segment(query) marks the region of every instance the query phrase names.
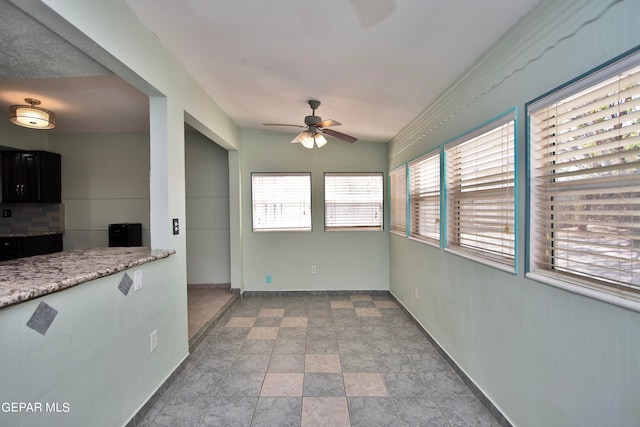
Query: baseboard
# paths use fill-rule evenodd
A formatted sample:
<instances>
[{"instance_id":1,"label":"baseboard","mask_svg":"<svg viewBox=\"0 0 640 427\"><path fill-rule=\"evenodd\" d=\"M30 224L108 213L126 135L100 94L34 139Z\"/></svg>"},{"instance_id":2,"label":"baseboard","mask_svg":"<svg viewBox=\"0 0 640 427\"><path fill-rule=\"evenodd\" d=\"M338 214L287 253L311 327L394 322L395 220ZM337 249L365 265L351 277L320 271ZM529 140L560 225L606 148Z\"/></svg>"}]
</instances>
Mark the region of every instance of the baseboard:
<instances>
[{"instance_id":1,"label":"baseboard","mask_svg":"<svg viewBox=\"0 0 640 427\"><path fill-rule=\"evenodd\" d=\"M228 283L202 283L200 284L187 284L187 288L198 289L202 288L207 289L230 289L232 284Z\"/></svg>"},{"instance_id":2,"label":"baseboard","mask_svg":"<svg viewBox=\"0 0 640 427\"><path fill-rule=\"evenodd\" d=\"M242 294L243 297L269 297L292 296L334 296L357 295L367 294L365 295L379 296L390 295L389 291L385 290L374 291L368 290L309 290L275 291L254 290L250 291L245 290Z\"/></svg>"}]
</instances>

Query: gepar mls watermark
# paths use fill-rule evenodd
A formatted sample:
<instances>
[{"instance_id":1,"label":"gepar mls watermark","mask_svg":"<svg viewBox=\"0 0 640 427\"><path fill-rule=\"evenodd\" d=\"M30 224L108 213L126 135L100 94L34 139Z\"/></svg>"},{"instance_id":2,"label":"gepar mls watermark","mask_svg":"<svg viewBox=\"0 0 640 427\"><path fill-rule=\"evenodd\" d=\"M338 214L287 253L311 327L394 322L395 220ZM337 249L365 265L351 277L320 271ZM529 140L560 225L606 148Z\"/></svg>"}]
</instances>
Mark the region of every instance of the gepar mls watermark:
<instances>
[{"instance_id":1,"label":"gepar mls watermark","mask_svg":"<svg viewBox=\"0 0 640 427\"><path fill-rule=\"evenodd\" d=\"M71 409L69 402L2 402L0 405L0 412L3 413L69 413Z\"/></svg>"}]
</instances>

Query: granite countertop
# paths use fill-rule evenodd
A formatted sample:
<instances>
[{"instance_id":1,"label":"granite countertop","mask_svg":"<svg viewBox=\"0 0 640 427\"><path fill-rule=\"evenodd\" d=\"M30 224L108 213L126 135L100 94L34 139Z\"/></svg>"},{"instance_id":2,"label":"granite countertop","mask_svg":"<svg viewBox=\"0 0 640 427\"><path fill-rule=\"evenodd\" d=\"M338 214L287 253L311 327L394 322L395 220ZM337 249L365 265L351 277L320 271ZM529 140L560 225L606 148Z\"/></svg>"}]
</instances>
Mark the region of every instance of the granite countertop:
<instances>
[{"instance_id":1,"label":"granite countertop","mask_svg":"<svg viewBox=\"0 0 640 427\"><path fill-rule=\"evenodd\" d=\"M13 233L0 233L0 238L17 237L22 237L43 236L61 234L64 232L60 231L56 231L54 232L48 231L46 232L35 232Z\"/></svg>"},{"instance_id":2,"label":"granite countertop","mask_svg":"<svg viewBox=\"0 0 640 427\"><path fill-rule=\"evenodd\" d=\"M166 258L175 253L175 250L152 250L147 247L109 247L106 248L79 249L0 262L0 308L12 305L68 288L102 277L108 276L133 267L162 258Z\"/></svg>"}]
</instances>

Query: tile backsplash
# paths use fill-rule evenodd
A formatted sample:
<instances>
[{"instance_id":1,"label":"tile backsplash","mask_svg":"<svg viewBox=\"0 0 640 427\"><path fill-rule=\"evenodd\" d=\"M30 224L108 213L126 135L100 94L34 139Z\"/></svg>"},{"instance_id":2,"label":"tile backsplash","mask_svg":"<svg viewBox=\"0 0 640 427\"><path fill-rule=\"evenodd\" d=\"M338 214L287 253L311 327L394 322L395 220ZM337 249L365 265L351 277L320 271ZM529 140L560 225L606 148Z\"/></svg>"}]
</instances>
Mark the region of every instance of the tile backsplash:
<instances>
[{"instance_id":1,"label":"tile backsplash","mask_svg":"<svg viewBox=\"0 0 640 427\"><path fill-rule=\"evenodd\" d=\"M29 233L52 232L64 232L65 225L64 204L51 204L35 203L13 204L0 204L0 210L7 209L11 209L11 217L0 217L0 234L16 234Z\"/></svg>"}]
</instances>

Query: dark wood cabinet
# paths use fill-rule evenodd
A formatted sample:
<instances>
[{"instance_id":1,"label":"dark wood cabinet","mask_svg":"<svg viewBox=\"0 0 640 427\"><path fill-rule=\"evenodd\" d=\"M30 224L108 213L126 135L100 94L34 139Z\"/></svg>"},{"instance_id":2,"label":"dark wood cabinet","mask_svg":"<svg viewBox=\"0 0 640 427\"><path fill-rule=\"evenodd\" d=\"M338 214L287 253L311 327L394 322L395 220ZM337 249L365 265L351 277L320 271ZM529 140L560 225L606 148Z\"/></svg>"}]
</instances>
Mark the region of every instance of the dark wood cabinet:
<instances>
[{"instance_id":1,"label":"dark wood cabinet","mask_svg":"<svg viewBox=\"0 0 640 427\"><path fill-rule=\"evenodd\" d=\"M59 154L42 151L2 151L1 156L2 178L2 203L30 202L43 203L61 203L61 158Z\"/></svg>"},{"instance_id":2,"label":"dark wood cabinet","mask_svg":"<svg viewBox=\"0 0 640 427\"><path fill-rule=\"evenodd\" d=\"M22 236L0 237L0 261L8 260L57 252L63 251L62 234L48 234L46 235Z\"/></svg>"}]
</instances>

